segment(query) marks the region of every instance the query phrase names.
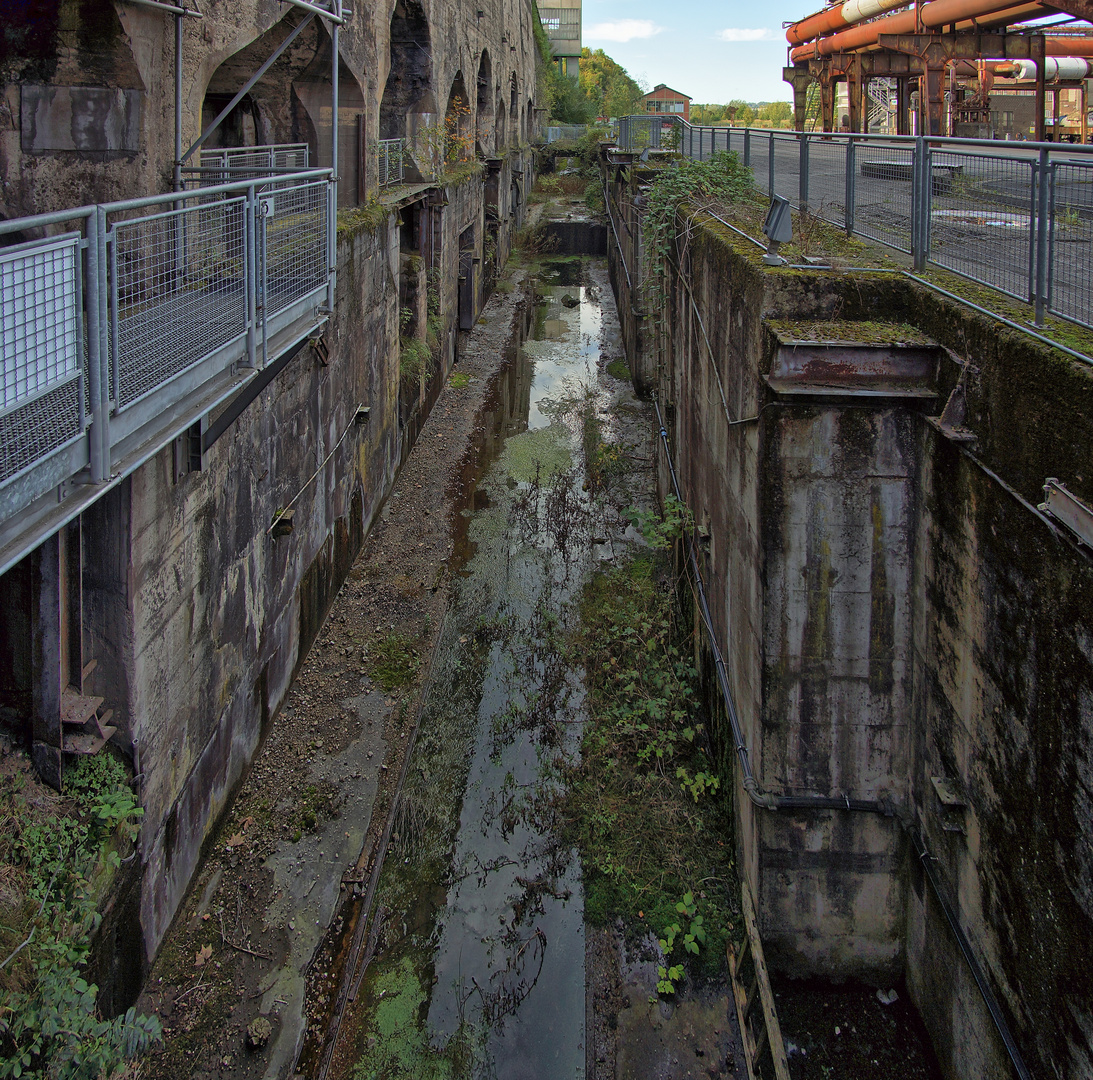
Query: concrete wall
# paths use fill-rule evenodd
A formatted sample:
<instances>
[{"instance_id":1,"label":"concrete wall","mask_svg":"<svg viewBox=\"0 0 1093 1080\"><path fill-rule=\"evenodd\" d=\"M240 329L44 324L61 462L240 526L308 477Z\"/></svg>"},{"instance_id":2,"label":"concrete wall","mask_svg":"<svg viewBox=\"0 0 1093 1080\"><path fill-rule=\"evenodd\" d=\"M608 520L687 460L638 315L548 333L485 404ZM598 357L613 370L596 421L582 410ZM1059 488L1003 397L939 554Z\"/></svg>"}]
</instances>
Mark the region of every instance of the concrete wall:
<instances>
[{"instance_id":1,"label":"concrete wall","mask_svg":"<svg viewBox=\"0 0 1093 1080\"><path fill-rule=\"evenodd\" d=\"M1093 562L1086 547L1035 509L1045 477L1054 476L1093 504L1093 373L917 285L889 275L851 277L764 269L750 247L714 222L692 223L679 277L645 308L664 312L658 332L639 335L629 306L619 304L628 342L643 341L648 354L630 357L633 370L654 374L685 499L709 534L701 557L713 615L756 776L766 791L890 801L896 816L832 811L757 810L744 794L725 720L714 715L720 766L733 773L741 865L758 903L768 961L783 974L857 975L886 984L903 974L949 1077L967 1080L1011 1075L1003 1046L909 842L909 832L922 841L1034 1077L1093 1076L1093 977L1085 960L1093 933L1093 595ZM918 327L943 347L932 401L857 398L839 392L805 401L766 384L778 347L767 320L858 319L864 338L876 313ZM932 777L947 780L965 807L942 804ZM633 197L633 175L611 192L624 208ZM951 398L945 426L936 419Z\"/></svg>"},{"instance_id":2,"label":"concrete wall","mask_svg":"<svg viewBox=\"0 0 1093 1080\"><path fill-rule=\"evenodd\" d=\"M145 958L155 955L208 841L315 636L413 439L455 359L461 253L473 271L462 314L472 325L485 299L488 277L507 256L533 174L530 153L516 145L518 129L510 124L503 139L481 131L494 156L488 168L462 169L460 181L384 192L388 207L362 226L343 219L338 233L336 310L318 348L305 343L262 388L204 418L206 430L236 404L246 404L201 456L198 470L171 446L158 453L82 515L77 533L82 550L82 596L73 610L84 658L99 661L83 688L114 710L115 744L132 756L145 812L140 841L143 871L125 910L139 913ZM5 108L0 113L0 213L17 216L169 189L173 148L173 19L130 4L104 5L92 27L83 5L65 0L54 23L19 28L21 49L5 53ZM479 0L474 7L434 1L422 9L432 31L425 76L445 97L459 72L472 88L479 73L490 71L483 94L533 96L536 60L529 4ZM298 12L255 0L231 0L184 24L183 144L198 134L207 91L230 94L298 20ZM322 149L321 92L329 93L329 37L317 23L306 30L254 91L254 105L237 129L262 141L307 141ZM358 88L369 139L374 139L391 56L389 8L358 8L342 36L342 86ZM435 365L408 387L400 371L400 333L422 336L427 308L437 317ZM0 594L20 598L19 610L6 614L0 663L13 662L32 605L24 567L14 569ZM0 693L8 722L26 710L33 671ZM420 310L415 327L400 327L400 285L412 274ZM95 103L108 105L81 150L64 142L81 126L62 119L95 114ZM275 536L270 528L280 509L294 510L291 533ZM136 990L134 971L125 971L126 993L105 992L121 1007ZM99 97L71 93L72 86L104 87ZM32 129L20 131L20 102L26 101ZM368 151L369 195L375 195L375 164ZM476 121L492 125L493 109L482 109ZM370 410L366 423L354 422L359 404ZM21 96L18 82L45 87ZM357 191L342 191L341 204L356 202ZM483 53L505 58L484 65Z\"/></svg>"}]
</instances>

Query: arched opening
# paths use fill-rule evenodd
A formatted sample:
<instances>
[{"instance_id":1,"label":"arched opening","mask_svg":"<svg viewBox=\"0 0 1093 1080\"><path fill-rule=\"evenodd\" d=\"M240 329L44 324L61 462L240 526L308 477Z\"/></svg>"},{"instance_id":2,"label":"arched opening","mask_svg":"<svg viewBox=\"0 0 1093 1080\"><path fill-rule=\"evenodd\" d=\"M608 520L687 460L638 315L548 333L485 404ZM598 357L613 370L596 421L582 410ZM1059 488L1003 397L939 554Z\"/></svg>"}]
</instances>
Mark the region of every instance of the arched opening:
<instances>
[{"instance_id":1,"label":"arched opening","mask_svg":"<svg viewBox=\"0 0 1093 1080\"><path fill-rule=\"evenodd\" d=\"M423 7L417 0L397 0L391 19L390 30L390 67L380 107L380 139L413 138L423 125L422 116L435 116L435 98L432 92L432 61L430 29Z\"/></svg>"},{"instance_id":2,"label":"arched opening","mask_svg":"<svg viewBox=\"0 0 1093 1080\"><path fill-rule=\"evenodd\" d=\"M476 88L476 112L475 121L477 150L484 156L492 153L495 143L495 136L493 120L492 77L491 61L488 52L484 50L480 59Z\"/></svg>"},{"instance_id":3,"label":"arched opening","mask_svg":"<svg viewBox=\"0 0 1093 1080\"><path fill-rule=\"evenodd\" d=\"M331 38L319 20L312 20L203 145L208 149L233 146L278 145L307 143L312 168L330 165L333 127L331 111ZM207 126L230 101L239 88L297 26L302 17L294 11L261 36L222 62L209 80L202 108L202 130ZM362 177L360 168L363 149L362 126L365 104L361 84L342 59L339 65L339 205L354 205L358 201Z\"/></svg>"},{"instance_id":4,"label":"arched opening","mask_svg":"<svg viewBox=\"0 0 1093 1080\"><path fill-rule=\"evenodd\" d=\"M498 94L497 100L495 122L495 131L496 145L498 152L507 145L506 110L504 100L502 95Z\"/></svg>"},{"instance_id":5,"label":"arched opening","mask_svg":"<svg viewBox=\"0 0 1093 1080\"><path fill-rule=\"evenodd\" d=\"M535 121L535 114L533 101L529 99L526 104L525 119L526 124L525 137L529 140L536 136L538 133Z\"/></svg>"},{"instance_id":6,"label":"arched opening","mask_svg":"<svg viewBox=\"0 0 1093 1080\"><path fill-rule=\"evenodd\" d=\"M474 119L462 73L458 71L452 83L445 111L443 138L441 150L444 164L473 160L475 155L474 136Z\"/></svg>"},{"instance_id":7,"label":"arched opening","mask_svg":"<svg viewBox=\"0 0 1093 1080\"><path fill-rule=\"evenodd\" d=\"M518 85L516 73L512 72L510 80L510 90L509 113L513 128L512 135L514 141L519 141L520 137L519 118L519 106Z\"/></svg>"}]
</instances>

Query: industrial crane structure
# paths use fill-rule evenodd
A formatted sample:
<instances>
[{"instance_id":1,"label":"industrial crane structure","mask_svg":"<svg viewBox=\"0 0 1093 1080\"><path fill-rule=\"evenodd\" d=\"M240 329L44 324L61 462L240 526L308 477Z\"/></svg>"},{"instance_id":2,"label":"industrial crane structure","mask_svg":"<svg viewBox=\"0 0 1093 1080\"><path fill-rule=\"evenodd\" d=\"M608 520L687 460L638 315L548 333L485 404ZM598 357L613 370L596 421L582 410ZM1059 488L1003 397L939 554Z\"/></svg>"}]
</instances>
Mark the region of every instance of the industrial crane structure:
<instances>
[{"instance_id":1,"label":"industrial crane structure","mask_svg":"<svg viewBox=\"0 0 1093 1080\"><path fill-rule=\"evenodd\" d=\"M783 74L794 90L795 128L804 131L807 89L815 82L819 87L822 130L835 131L836 90L840 81L847 84L849 131L860 132L867 128L870 80L886 79L894 81L896 134L950 135L959 133L948 129L989 120L991 89L1032 90L1036 97L1032 138L1039 142L1050 136L1045 124L1047 94L1054 94L1053 121L1058 136L1060 90L1077 88L1081 99L1080 139L1088 141L1086 79L1093 69L1093 0L1051 0L1050 4L1009 0L856 0L844 0L786 27L790 61Z\"/></svg>"}]
</instances>

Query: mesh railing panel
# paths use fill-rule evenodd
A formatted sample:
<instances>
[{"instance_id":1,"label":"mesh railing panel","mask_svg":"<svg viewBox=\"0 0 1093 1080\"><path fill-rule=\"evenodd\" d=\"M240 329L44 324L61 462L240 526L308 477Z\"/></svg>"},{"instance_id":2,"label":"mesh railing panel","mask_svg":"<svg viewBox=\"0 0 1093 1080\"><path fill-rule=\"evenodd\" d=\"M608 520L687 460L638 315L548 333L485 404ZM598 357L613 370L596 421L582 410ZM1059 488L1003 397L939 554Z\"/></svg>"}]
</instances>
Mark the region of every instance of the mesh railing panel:
<instances>
[{"instance_id":1,"label":"mesh railing panel","mask_svg":"<svg viewBox=\"0 0 1093 1080\"><path fill-rule=\"evenodd\" d=\"M404 175L403 141L399 139L392 140L381 140L378 144L377 152L378 168L378 182L381 187L401 182Z\"/></svg>"},{"instance_id":2,"label":"mesh railing panel","mask_svg":"<svg viewBox=\"0 0 1093 1080\"><path fill-rule=\"evenodd\" d=\"M787 199L795 205L799 202L799 193L800 145L797 138L774 135L775 159L775 193ZM761 168L768 169L768 162L764 157Z\"/></svg>"},{"instance_id":3,"label":"mesh railing panel","mask_svg":"<svg viewBox=\"0 0 1093 1080\"><path fill-rule=\"evenodd\" d=\"M912 204L914 161L914 151L911 145L881 145L863 140L855 145L856 163L854 210L854 229L856 233L909 253L912 246Z\"/></svg>"},{"instance_id":4,"label":"mesh railing panel","mask_svg":"<svg viewBox=\"0 0 1093 1080\"><path fill-rule=\"evenodd\" d=\"M116 225L113 230L114 252L113 296L117 312L115 382L119 411L245 332L247 311L246 294L247 271L245 198L219 199Z\"/></svg>"},{"instance_id":5,"label":"mesh railing panel","mask_svg":"<svg viewBox=\"0 0 1093 1080\"><path fill-rule=\"evenodd\" d=\"M83 423L80 396L84 364L80 314L79 236L64 238L21 247L0 254L0 307L3 316L0 337L0 483L59 448L80 433Z\"/></svg>"},{"instance_id":6,"label":"mesh railing panel","mask_svg":"<svg viewBox=\"0 0 1093 1080\"><path fill-rule=\"evenodd\" d=\"M773 132L751 132L749 141L750 165L758 188L763 194L771 195L769 180L769 154L773 139ZM778 165L776 157L776 170Z\"/></svg>"},{"instance_id":7,"label":"mesh railing panel","mask_svg":"<svg viewBox=\"0 0 1093 1080\"><path fill-rule=\"evenodd\" d=\"M1029 269L1030 265L1032 177L1032 163L1026 159L1008 158L994 155L934 150L930 156L931 183L929 249L929 260L1026 301L1030 295Z\"/></svg>"},{"instance_id":8,"label":"mesh railing panel","mask_svg":"<svg viewBox=\"0 0 1093 1080\"><path fill-rule=\"evenodd\" d=\"M328 193L326 183L315 183L277 191L273 198L273 213L261 218L264 228L266 299L266 316L272 316L327 282L327 260L326 245Z\"/></svg>"},{"instance_id":9,"label":"mesh railing panel","mask_svg":"<svg viewBox=\"0 0 1093 1080\"><path fill-rule=\"evenodd\" d=\"M1051 273L1049 299L1049 310L1089 326L1093 324L1093 164L1062 163L1055 166L1053 201L1053 226L1050 236Z\"/></svg>"},{"instance_id":10,"label":"mesh railing panel","mask_svg":"<svg viewBox=\"0 0 1093 1080\"><path fill-rule=\"evenodd\" d=\"M45 458L81 433L79 392L82 380L78 378L54 387L31 401L0 416L0 485L26 468Z\"/></svg>"},{"instance_id":11,"label":"mesh railing panel","mask_svg":"<svg viewBox=\"0 0 1093 1080\"><path fill-rule=\"evenodd\" d=\"M809 141L809 178L808 201L810 212L841 227L846 225L846 176L847 140L827 141L814 139Z\"/></svg>"}]
</instances>

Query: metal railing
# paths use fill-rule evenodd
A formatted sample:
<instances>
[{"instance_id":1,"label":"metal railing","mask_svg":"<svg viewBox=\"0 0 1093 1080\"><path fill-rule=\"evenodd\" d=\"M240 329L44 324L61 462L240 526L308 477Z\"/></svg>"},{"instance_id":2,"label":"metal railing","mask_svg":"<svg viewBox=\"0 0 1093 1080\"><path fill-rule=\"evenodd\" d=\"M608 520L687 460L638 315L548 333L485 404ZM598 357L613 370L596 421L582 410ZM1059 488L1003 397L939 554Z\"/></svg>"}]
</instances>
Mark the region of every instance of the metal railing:
<instances>
[{"instance_id":1,"label":"metal railing","mask_svg":"<svg viewBox=\"0 0 1093 1080\"><path fill-rule=\"evenodd\" d=\"M310 167L310 155L308 143L204 149L200 152L198 165L185 167L181 170L186 188L204 187L244 180L257 179L278 174L305 171Z\"/></svg>"},{"instance_id":2,"label":"metal railing","mask_svg":"<svg viewBox=\"0 0 1093 1080\"><path fill-rule=\"evenodd\" d=\"M62 234L0 249L0 547L7 543L21 513L52 490L73 481L103 483L177 434L165 431L201 405L207 411L209 393L244 370L263 367L275 338L317 326L331 306L329 285L334 258L333 184L330 170L314 170L0 222L0 235L62 227Z\"/></svg>"},{"instance_id":3,"label":"metal railing","mask_svg":"<svg viewBox=\"0 0 1093 1080\"><path fill-rule=\"evenodd\" d=\"M560 141L579 140L585 136L588 130L588 125L549 125L542 129L544 140L547 144Z\"/></svg>"},{"instance_id":4,"label":"metal railing","mask_svg":"<svg viewBox=\"0 0 1093 1080\"><path fill-rule=\"evenodd\" d=\"M404 157L405 151L404 140L400 139L379 140L377 147L378 183L381 188L402 182L404 178Z\"/></svg>"},{"instance_id":5,"label":"metal railing","mask_svg":"<svg viewBox=\"0 0 1093 1080\"><path fill-rule=\"evenodd\" d=\"M716 151L733 151L750 167L763 194L776 194L855 235L874 240L911 255L918 271L933 263L1033 306L1035 325L1042 325L1047 312L1093 329L1093 146L1002 142L998 141L856 134L802 133L782 130L692 126L678 118L635 116L620 122L619 148L635 151L644 146L676 149L686 157L705 161Z\"/></svg>"}]
</instances>

